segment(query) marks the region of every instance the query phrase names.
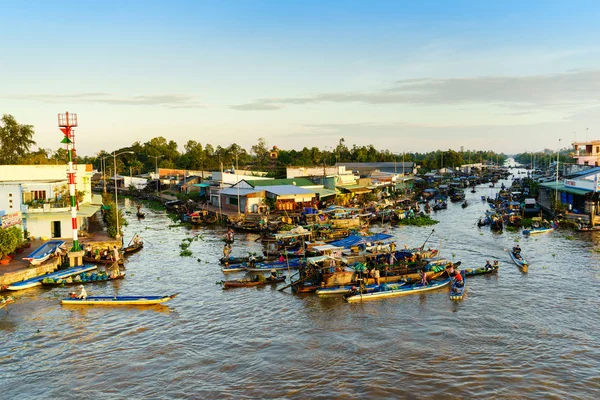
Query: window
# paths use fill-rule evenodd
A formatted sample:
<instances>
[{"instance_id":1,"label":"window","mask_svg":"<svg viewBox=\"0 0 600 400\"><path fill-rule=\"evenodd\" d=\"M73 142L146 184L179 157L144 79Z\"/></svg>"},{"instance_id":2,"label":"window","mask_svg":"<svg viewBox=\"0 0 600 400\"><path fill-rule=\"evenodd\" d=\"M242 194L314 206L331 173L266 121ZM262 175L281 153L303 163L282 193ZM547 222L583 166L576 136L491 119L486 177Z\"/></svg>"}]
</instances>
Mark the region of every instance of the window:
<instances>
[{"instance_id":1,"label":"window","mask_svg":"<svg viewBox=\"0 0 600 400\"><path fill-rule=\"evenodd\" d=\"M233 205L238 205L238 199L234 197L229 197L228 200L228 204Z\"/></svg>"},{"instance_id":2,"label":"window","mask_svg":"<svg viewBox=\"0 0 600 400\"><path fill-rule=\"evenodd\" d=\"M24 192L23 195L23 201L24 203L29 202L35 200L45 200L46 198L46 191L42 190L37 190L39 191Z\"/></svg>"}]
</instances>

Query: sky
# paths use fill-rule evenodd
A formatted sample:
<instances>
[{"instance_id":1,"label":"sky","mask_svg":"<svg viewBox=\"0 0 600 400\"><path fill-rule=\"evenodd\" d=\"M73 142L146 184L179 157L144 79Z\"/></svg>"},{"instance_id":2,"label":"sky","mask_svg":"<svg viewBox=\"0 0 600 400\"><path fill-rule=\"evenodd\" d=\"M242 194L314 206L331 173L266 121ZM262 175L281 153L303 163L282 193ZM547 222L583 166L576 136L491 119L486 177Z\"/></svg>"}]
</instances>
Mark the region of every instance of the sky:
<instances>
[{"instance_id":1,"label":"sky","mask_svg":"<svg viewBox=\"0 0 600 400\"><path fill-rule=\"evenodd\" d=\"M0 1L0 113L12 114L20 123L34 125L38 147L57 150L63 137L57 126L57 114L67 111L78 114L76 145L79 155L93 156L101 150L110 151L160 136L178 142L181 151L188 140L226 147L235 142L248 150L263 136L269 146L295 150L315 146L324 150L334 148L342 137L347 145L370 145L396 153L433 151L438 149L493 150L511 154L564 147L572 142L600 139L600 2L594 1L291 1L66 1Z\"/></svg>"}]
</instances>

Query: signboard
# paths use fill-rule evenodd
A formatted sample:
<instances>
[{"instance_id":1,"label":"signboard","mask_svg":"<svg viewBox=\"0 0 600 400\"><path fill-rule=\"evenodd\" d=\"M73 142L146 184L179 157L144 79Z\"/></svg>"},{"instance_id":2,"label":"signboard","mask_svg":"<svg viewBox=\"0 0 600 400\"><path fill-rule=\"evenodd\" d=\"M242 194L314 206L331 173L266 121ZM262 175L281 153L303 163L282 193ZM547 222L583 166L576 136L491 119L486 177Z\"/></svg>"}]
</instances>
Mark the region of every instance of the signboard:
<instances>
[{"instance_id":1,"label":"signboard","mask_svg":"<svg viewBox=\"0 0 600 400\"><path fill-rule=\"evenodd\" d=\"M19 210L18 212L10 213L5 215L1 217L1 223L2 221L1 227L4 229L13 226L22 224L22 218L21 213Z\"/></svg>"}]
</instances>

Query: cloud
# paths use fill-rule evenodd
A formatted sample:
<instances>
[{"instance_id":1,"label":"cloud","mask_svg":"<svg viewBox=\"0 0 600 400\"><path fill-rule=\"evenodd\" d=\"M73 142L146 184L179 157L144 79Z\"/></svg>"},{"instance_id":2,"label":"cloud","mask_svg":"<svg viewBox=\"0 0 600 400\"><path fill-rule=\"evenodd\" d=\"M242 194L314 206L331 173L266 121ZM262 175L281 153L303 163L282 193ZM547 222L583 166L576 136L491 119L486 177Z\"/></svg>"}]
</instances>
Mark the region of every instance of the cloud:
<instances>
[{"instance_id":1,"label":"cloud","mask_svg":"<svg viewBox=\"0 0 600 400\"><path fill-rule=\"evenodd\" d=\"M90 103L100 103L116 105L160 106L171 108L199 108L203 106L195 101L195 99L190 96L166 94L162 95L144 95L125 97L127 96L118 96L113 94L100 92L92 92L89 93L57 94L59 95L49 94L15 95L10 95L0 96L0 98L19 100L32 100L47 103L62 103L67 102Z\"/></svg>"},{"instance_id":2,"label":"cloud","mask_svg":"<svg viewBox=\"0 0 600 400\"><path fill-rule=\"evenodd\" d=\"M246 104L230 106L230 108L237 110L245 111L264 110L278 110L284 107L283 106L266 102L257 101L257 102Z\"/></svg>"},{"instance_id":3,"label":"cloud","mask_svg":"<svg viewBox=\"0 0 600 400\"><path fill-rule=\"evenodd\" d=\"M580 70L561 73L525 76L491 76L436 79L430 78L408 79L395 81L387 88L378 91L321 93L306 97L275 98L259 99L250 103L231 107L240 110L268 109L273 110L280 109L287 105L330 103L360 103L372 105L391 104L406 104L435 106L444 105L475 104L488 104L506 107L534 107L538 108L563 107L598 104L600 96L600 70Z\"/></svg>"}]
</instances>

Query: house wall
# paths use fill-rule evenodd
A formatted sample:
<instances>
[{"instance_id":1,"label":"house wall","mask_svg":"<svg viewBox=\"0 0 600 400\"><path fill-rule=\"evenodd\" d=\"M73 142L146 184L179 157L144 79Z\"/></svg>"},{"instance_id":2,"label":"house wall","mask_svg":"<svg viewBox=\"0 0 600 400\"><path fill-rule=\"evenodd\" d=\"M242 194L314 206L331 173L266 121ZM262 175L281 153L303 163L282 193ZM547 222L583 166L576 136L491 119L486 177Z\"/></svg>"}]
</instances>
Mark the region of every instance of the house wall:
<instances>
[{"instance_id":1,"label":"house wall","mask_svg":"<svg viewBox=\"0 0 600 400\"><path fill-rule=\"evenodd\" d=\"M0 209L8 213L16 212L21 210L20 206L21 204L21 186L18 184L4 184L0 183Z\"/></svg>"}]
</instances>

